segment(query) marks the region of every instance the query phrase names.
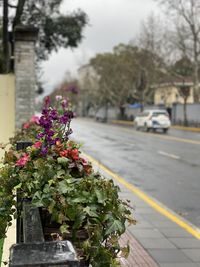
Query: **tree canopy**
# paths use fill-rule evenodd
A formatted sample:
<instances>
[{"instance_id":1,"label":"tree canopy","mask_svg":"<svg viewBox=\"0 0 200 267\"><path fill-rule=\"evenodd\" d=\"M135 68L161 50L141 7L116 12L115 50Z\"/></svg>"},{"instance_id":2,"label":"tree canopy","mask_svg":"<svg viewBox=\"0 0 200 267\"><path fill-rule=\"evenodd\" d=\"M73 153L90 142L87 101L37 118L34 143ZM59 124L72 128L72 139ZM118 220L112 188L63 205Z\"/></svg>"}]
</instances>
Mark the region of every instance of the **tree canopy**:
<instances>
[{"instance_id":1,"label":"tree canopy","mask_svg":"<svg viewBox=\"0 0 200 267\"><path fill-rule=\"evenodd\" d=\"M5 22L3 26L3 40L8 40L8 28L10 24L13 32L14 28L18 25L29 25L33 26L38 27L39 31L39 37L37 47L37 54L39 60L44 60L48 59L49 54L53 51L57 51L61 47L67 48L68 47L77 47L83 37L82 32L87 23L88 19L86 13L79 9L71 13L62 14L60 10L63 0L17 0L6 0L4 4L4 11L6 7L8 11L13 10L10 12L8 12L8 18L9 23L6 23L6 17L3 18ZM12 14L14 9L14 17L9 15L9 13ZM8 46L8 42L3 42L4 44ZM5 32L5 28L7 28L7 32Z\"/></svg>"}]
</instances>

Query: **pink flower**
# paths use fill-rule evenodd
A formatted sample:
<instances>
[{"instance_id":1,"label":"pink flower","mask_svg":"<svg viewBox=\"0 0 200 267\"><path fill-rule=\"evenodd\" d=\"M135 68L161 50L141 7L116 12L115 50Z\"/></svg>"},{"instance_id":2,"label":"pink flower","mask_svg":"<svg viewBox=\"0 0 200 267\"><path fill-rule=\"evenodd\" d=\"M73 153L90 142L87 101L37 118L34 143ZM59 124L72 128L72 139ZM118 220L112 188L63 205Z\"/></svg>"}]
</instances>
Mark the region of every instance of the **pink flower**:
<instances>
[{"instance_id":1,"label":"pink flower","mask_svg":"<svg viewBox=\"0 0 200 267\"><path fill-rule=\"evenodd\" d=\"M34 115L34 116L31 117L30 122L37 124L39 124L39 120L40 118L39 117Z\"/></svg>"},{"instance_id":2,"label":"pink flower","mask_svg":"<svg viewBox=\"0 0 200 267\"><path fill-rule=\"evenodd\" d=\"M58 101L62 99L62 96L60 95L56 95L56 97L55 97L57 101Z\"/></svg>"},{"instance_id":3,"label":"pink flower","mask_svg":"<svg viewBox=\"0 0 200 267\"><path fill-rule=\"evenodd\" d=\"M17 159L16 166L20 166L21 167L25 166L27 162L28 162L30 158L28 154L24 153L22 157L18 160Z\"/></svg>"},{"instance_id":4,"label":"pink flower","mask_svg":"<svg viewBox=\"0 0 200 267\"><path fill-rule=\"evenodd\" d=\"M28 122L27 122L23 124L23 129L28 129L30 127L30 123Z\"/></svg>"},{"instance_id":5,"label":"pink flower","mask_svg":"<svg viewBox=\"0 0 200 267\"><path fill-rule=\"evenodd\" d=\"M40 148L42 146L42 142L38 141L32 145L34 146L32 147L36 148Z\"/></svg>"},{"instance_id":6,"label":"pink flower","mask_svg":"<svg viewBox=\"0 0 200 267\"><path fill-rule=\"evenodd\" d=\"M88 161L86 159L82 158L81 159L83 166L84 166L88 165Z\"/></svg>"}]
</instances>

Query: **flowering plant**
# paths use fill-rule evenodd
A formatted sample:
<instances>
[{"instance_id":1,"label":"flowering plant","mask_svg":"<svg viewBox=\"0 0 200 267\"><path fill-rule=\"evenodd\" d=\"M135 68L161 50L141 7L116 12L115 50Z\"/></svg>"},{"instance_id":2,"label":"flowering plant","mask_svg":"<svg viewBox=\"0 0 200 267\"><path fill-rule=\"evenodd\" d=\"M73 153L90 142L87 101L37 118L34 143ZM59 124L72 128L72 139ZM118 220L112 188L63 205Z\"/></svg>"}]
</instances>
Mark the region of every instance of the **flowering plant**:
<instances>
[{"instance_id":1,"label":"flowering plant","mask_svg":"<svg viewBox=\"0 0 200 267\"><path fill-rule=\"evenodd\" d=\"M127 202L120 200L118 196L119 188L115 186L112 180L108 180L104 178L99 174L95 173L90 163L81 156L80 147L76 142L69 140L69 136L72 132L70 125L73 114L67 101L61 97L57 97L57 107L51 107L50 100L47 96L45 100L45 104L40 118L37 122L37 133L33 144L24 150L16 151L14 146L5 154L4 163L4 167L0 169L0 238L5 235L7 226L11 223L12 215L17 216L16 208L18 204L16 201L16 189L18 192L18 198L29 198L35 206L46 210L50 216L51 220L57 223L59 227L58 233L58 238L64 239L66 238L71 239L74 244L82 247L86 259L95 267L101 267L118 266L116 259L118 253L121 249L118 240L120 236L125 230L125 222L135 223L130 217L131 213ZM79 244L78 234L80 230L84 230L86 234L86 239Z\"/></svg>"}]
</instances>

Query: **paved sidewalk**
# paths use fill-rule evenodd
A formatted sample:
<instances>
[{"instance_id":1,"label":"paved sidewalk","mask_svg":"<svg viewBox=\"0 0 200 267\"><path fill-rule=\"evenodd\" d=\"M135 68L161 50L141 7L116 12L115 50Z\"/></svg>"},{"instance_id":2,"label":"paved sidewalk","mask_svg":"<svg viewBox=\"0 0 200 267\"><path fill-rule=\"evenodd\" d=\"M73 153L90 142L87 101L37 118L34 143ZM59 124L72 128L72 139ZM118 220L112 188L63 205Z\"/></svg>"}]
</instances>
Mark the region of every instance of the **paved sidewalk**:
<instances>
[{"instance_id":1,"label":"paved sidewalk","mask_svg":"<svg viewBox=\"0 0 200 267\"><path fill-rule=\"evenodd\" d=\"M133 213L138 223L129 227L127 232L123 238L124 241L129 240L131 251L127 260L122 262L122 266L134 267L132 266L141 267L154 267L158 266L163 267L200 267L200 240L194 237L188 232L152 208L150 206L127 190L122 186L120 186L122 191L120 197L131 200L131 203L135 205L135 210Z\"/></svg>"}]
</instances>

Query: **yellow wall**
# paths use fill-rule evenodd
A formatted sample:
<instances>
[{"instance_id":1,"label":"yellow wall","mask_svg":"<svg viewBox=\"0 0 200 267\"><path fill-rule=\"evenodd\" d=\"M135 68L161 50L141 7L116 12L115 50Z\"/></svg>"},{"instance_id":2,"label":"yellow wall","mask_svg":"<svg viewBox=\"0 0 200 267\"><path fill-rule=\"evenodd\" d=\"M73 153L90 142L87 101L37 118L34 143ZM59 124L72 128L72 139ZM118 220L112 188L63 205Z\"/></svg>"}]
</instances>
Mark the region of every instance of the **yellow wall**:
<instances>
[{"instance_id":1,"label":"yellow wall","mask_svg":"<svg viewBox=\"0 0 200 267\"><path fill-rule=\"evenodd\" d=\"M13 136L15 129L15 76L10 74L6 75L0 75L0 143L6 143L10 140L8 139ZM1 148L0 150L0 159L2 158L3 154L3 152Z\"/></svg>"}]
</instances>

